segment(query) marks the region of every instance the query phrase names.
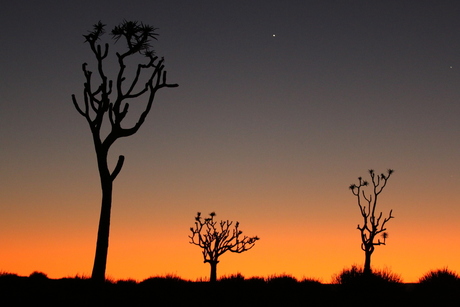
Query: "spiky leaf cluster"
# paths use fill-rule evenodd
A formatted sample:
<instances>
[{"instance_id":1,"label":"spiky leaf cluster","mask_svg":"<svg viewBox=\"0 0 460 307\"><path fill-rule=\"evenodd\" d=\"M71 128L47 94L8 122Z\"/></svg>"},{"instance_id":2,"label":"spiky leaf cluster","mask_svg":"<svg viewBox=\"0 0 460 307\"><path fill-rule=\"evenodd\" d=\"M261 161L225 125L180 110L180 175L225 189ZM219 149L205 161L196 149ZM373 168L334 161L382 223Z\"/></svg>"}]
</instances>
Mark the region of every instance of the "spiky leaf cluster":
<instances>
[{"instance_id":1,"label":"spiky leaf cluster","mask_svg":"<svg viewBox=\"0 0 460 307\"><path fill-rule=\"evenodd\" d=\"M115 27L114 28L111 33L112 37L117 41L124 38L131 53L139 52L146 55L150 56L154 54L154 52L150 43L152 39L157 39L158 34L154 32L158 29L146 24L141 22L133 21L128 21L124 20L121 24Z\"/></svg>"}]
</instances>

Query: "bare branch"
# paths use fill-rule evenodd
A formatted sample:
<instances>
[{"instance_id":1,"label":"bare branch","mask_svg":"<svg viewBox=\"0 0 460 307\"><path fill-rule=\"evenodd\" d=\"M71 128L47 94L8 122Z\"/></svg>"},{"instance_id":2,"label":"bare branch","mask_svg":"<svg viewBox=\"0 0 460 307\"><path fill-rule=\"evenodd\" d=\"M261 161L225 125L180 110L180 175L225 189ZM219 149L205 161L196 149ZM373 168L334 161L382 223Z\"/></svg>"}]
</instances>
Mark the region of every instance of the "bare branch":
<instances>
[{"instance_id":1,"label":"bare branch","mask_svg":"<svg viewBox=\"0 0 460 307\"><path fill-rule=\"evenodd\" d=\"M86 117L87 110L86 112L83 112L79 106L76 100L76 98L74 94L72 94L72 100L75 107L78 112L84 117Z\"/></svg>"},{"instance_id":2,"label":"bare branch","mask_svg":"<svg viewBox=\"0 0 460 307\"><path fill-rule=\"evenodd\" d=\"M124 156L122 155L120 155L118 161L114 170L111 175L112 182L115 179L121 170L122 167L124 162Z\"/></svg>"}]
</instances>

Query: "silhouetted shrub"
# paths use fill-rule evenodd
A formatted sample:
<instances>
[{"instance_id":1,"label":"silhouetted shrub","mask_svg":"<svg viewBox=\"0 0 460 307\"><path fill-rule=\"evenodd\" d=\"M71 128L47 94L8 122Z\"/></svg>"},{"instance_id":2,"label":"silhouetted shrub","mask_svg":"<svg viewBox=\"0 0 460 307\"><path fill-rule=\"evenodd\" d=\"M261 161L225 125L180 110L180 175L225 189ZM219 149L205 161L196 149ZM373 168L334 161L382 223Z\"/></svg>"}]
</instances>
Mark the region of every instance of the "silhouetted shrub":
<instances>
[{"instance_id":1,"label":"silhouetted shrub","mask_svg":"<svg viewBox=\"0 0 460 307\"><path fill-rule=\"evenodd\" d=\"M372 305L375 305L375 298L378 298L378 306L395 306L393 302L398 301L398 306L403 306L407 301L407 299L404 285L401 282L401 277L388 269L380 270L374 270L370 273L364 273L364 268L354 265L350 268L345 268L338 274L332 276L332 283L337 285L335 289L337 298L344 301L353 302L358 297L363 301L373 301Z\"/></svg>"},{"instance_id":2,"label":"silhouetted shrub","mask_svg":"<svg viewBox=\"0 0 460 307\"><path fill-rule=\"evenodd\" d=\"M351 269L346 268L342 270L339 274L334 274L332 277L332 284L349 284L357 281L361 279L362 279L363 274L363 270L362 268L355 265L352 265Z\"/></svg>"},{"instance_id":3,"label":"silhouetted shrub","mask_svg":"<svg viewBox=\"0 0 460 307\"><path fill-rule=\"evenodd\" d=\"M109 275L105 276L105 283L108 284L114 284L116 283L116 279Z\"/></svg>"},{"instance_id":4,"label":"silhouetted shrub","mask_svg":"<svg viewBox=\"0 0 460 307\"><path fill-rule=\"evenodd\" d=\"M246 279L246 283L253 285L265 285L266 283L265 279L262 277L252 277L248 279Z\"/></svg>"},{"instance_id":5,"label":"silhouetted shrub","mask_svg":"<svg viewBox=\"0 0 460 307\"><path fill-rule=\"evenodd\" d=\"M267 283L271 285L283 286L288 285L293 285L298 283L298 280L294 277L290 275L286 274L283 274L279 275L273 275L268 277L267 279Z\"/></svg>"},{"instance_id":6,"label":"silhouetted shrub","mask_svg":"<svg viewBox=\"0 0 460 307\"><path fill-rule=\"evenodd\" d=\"M16 274L4 272L1 272L0 275L0 290L4 290L3 291L6 289L5 286L10 287L17 285L21 280L27 278L25 277L19 276Z\"/></svg>"},{"instance_id":7,"label":"silhouetted shrub","mask_svg":"<svg viewBox=\"0 0 460 307\"><path fill-rule=\"evenodd\" d=\"M74 277L68 277L76 280L90 280L90 276L88 276L76 274Z\"/></svg>"},{"instance_id":8,"label":"silhouetted shrub","mask_svg":"<svg viewBox=\"0 0 460 307\"><path fill-rule=\"evenodd\" d=\"M322 284L320 280L312 278L303 278L300 282L300 283L310 285L318 285Z\"/></svg>"},{"instance_id":9,"label":"silhouetted shrub","mask_svg":"<svg viewBox=\"0 0 460 307\"><path fill-rule=\"evenodd\" d=\"M378 276L381 279L386 282L390 283L394 283L398 284L403 283L403 280L400 275L393 272L389 269L388 268L384 268L384 269L373 271L373 274Z\"/></svg>"},{"instance_id":10,"label":"silhouetted shrub","mask_svg":"<svg viewBox=\"0 0 460 307\"><path fill-rule=\"evenodd\" d=\"M420 278L419 281L420 284L435 285L443 285L456 284L460 283L460 277L456 272L452 271L447 268L442 268L444 269L433 270L427 273Z\"/></svg>"},{"instance_id":11,"label":"silhouetted shrub","mask_svg":"<svg viewBox=\"0 0 460 307\"><path fill-rule=\"evenodd\" d=\"M49 279L47 275L48 274L46 274L42 272L35 271L33 272L29 275L30 280L31 279L36 280L47 280Z\"/></svg>"},{"instance_id":12,"label":"silhouetted shrub","mask_svg":"<svg viewBox=\"0 0 460 307\"><path fill-rule=\"evenodd\" d=\"M401 276L397 274L392 272L387 268L380 270L373 270L371 274L365 274L363 268L356 265L354 265L349 269L347 268L342 270L339 274L332 275L332 284L349 285L357 285L364 284L368 285L373 284L397 284L402 283Z\"/></svg>"},{"instance_id":13,"label":"silhouetted shrub","mask_svg":"<svg viewBox=\"0 0 460 307\"><path fill-rule=\"evenodd\" d=\"M5 278L14 277L18 277L18 275L13 273L5 272L0 272L0 278L2 278L7 277Z\"/></svg>"},{"instance_id":14,"label":"silhouetted shrub","mask_svg":"<svg viewBox=\"0 0 460 307\"><path fill-rule=\"evenodd\" d=\"M427 273L420 278L416 293L417 296L423 304L433 306L453 306L453 302L459 303L460 297L460 276L456 273L444 267L443 269L433 270Z\"/></svg>"},{"instance_id":15,"label":"silhouetted shrub","mask_svg":"<svg viewBox=\"0 0 460 307\"><path fill-rule=\"evenodd\" d=\"M164 276L153 276L146 279L140 282L140 284L182 284L188 282L178 276L172 274L168 274Z\"/></svg>"},{"instance_id":16,"label":"silhouetted shrub","mask_svg":"<svg viewBox=\"0 0 460 307\"><path fill-rule=\"evenodd\" d=\"M245 277L240 273L230 275L221 277L221 278L217 281L226 283L231 282L241 282L245 281Z\"/></svg>"}]
</instances>

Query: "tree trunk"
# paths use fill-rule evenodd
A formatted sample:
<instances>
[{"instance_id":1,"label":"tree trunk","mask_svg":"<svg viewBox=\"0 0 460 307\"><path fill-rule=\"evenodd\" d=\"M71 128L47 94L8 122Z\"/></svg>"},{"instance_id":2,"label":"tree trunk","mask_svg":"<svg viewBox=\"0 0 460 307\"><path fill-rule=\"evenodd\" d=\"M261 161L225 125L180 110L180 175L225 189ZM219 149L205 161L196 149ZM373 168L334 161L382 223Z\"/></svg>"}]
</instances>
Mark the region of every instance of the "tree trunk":
<instances>
[{"instance_id":1,"label":"tree trunk","mask_svg":"<svg viewBox=\"0 0 460 307\"><path fill-rule=\"evenodd\" d=\"M102 195L102 200L96 247L95 257L91 279L97 282L105 282L105 275L107 260L109 241L110 221L111 215L112 195L113 183L107 163L107 151L100 147L95 146L98 160L98 165L101 183Z\"/></svg>"},{"instance_id":2,"label":"tree trunk","mask_svg":"<svg viewBox=\"0 0 460 307\"><path fill-rule=\"evenodd\" d=\"M102 200L100 217L98 231L95 256L92 274L92 280L99 282L105 281L105 275L107 259L109 242L109 237L110 223L111 211L112 189L112 182L111 182L105 186L102 191Z\"/></svg>"},{"instance_id":3,"label":"tree trunk","mask_svg":"<svg viewBox=\"0 0 460 307\"><path fill-rule=\"evenodd\" d=\"M215 283L217 280L217 267L218 261L213 261L209 262L211 267L210 276L210 281L211 283Z\"/></svg>"},{"instance_id":4,"label":"tree trunk","mask_svg":"<svg viewBox=\"0 0 460 307\"><path fill-rule=\"evenodd\" d=\"M365 258L364 269L363 273L367 275L370 275L372 273L371 266L371 259L372 251L370 250L365 250Z\"/></svg>"}]
</instances>

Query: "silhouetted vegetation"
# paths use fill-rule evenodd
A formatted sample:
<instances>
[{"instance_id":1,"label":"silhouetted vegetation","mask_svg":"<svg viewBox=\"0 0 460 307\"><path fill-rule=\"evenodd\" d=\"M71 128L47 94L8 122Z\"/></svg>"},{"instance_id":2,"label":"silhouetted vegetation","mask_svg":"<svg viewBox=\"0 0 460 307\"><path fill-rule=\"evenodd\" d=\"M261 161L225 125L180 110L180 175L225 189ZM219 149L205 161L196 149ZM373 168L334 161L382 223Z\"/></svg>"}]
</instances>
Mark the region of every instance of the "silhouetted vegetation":
<instances>
[{"instance_id":1,"label":"silhouetted vegetation","mask_svg":"<svg viewBox=\"0 0 460 307\"><path fill-rule=\"evenodd\" d=\"M376 219L376 209L378 197L385 187L389 178L395 172L391 169L388 169L387 174L376 175L372 168L369 172L371 179L372 186L368 194L364 191L364 187L368 186L368 182L360 177L358 178L359 182L358 184L351 184L349 187L353 194L357 197L357 201L363 220L363 225L358 224L357 229L360 230L361 236L361 249L365 252L364 273L367 274L371 274L371 257L375 249L375 246L381 245L385 245L388 235L385 226L388 221L393 218L391 209L388 216L388 217L382 219L383 212L379 213ZM381 234L383 241L378 238L375 242L377 234Z\"/></svg>"},{"instance_id":2,"label":"silhouetted vegetation","mask_svg":"<svg viewBox=\"0 0 460 307\"><path fill-rule=\"evenodd\" d=\"M91 278L100 282L104 282L108 249L112 198L113 182L121 171L124 161L124 156L120 155L115 167L111 172L108 162L109 149L117 139L130 136L136 133L142 125L151 109L156 92L161 88L170 87L175 87L179 85L167 83L163 57L159 59L151 48L151 42L157 35L155 27L134 21L124 21L112 29L111 35L115 42L121 40L125 42L127 48L121 53L117 52L118 71L113 80L106 75L105 64L104 60L109 56L109 44L107 43L102 47L99 43L105 32L105 25L99 21L88 34L84 36L97 62L96 74L87 69L87 63L82 64L82 68L85 79L83 91L83 107L78 103L75 95L72 95L72 101L78 113L84 117L88 123L91 131L96 154L102 192L102 200L94 264ZM146 102L135 124L128 126L122 124L128 113L129 103L138 102L137 99L146 95ZM135 59L136 55L141 55L145 62L138 64L133 78L129 79L126 76L126 63Z\"/></svg>"},{"instance_id":3,"label":"silhouetted vegetation","mask_svg":"<svg viewBox=\"0 0 460 307\"><path fill-rule=\"evenodd\" d=\"M178 276L174 275L167 275L165 276L153 276L146 279L141 282L141 284L156 284L160 283L165 284L165 283L172 284L183 283L188 282Z\"/></svg>"},{"instance_id":4,"label":"silhouetted vegetation","mask_svg":"<svg viewBox=\"0 0 460 307\"><path fill-rule=\"evenodd\" d=\"M204 263L209 263L211 267L210 282L217 282L217 265L219 262L219 257L228 251L235 253L241 253L250 250L253 246L254 248L255 242L260 239L256 236L252 237L242 236L242 232L239 228L239 222L237 222L232 229L231 227L233 222L228 220L219 222L217 227L217 221L214 221L215 212L210 213L210 217L203 219L200 212L198 212L195 218L195 227L191 227L190 229L193 234L188 237L191 239L190 243L199 246L202 250L204 261Z\"/></svg>"},{"instance_id":5,"label":"silhouetted vegetation","mask_svg":"<svg viewBox=\"0 0 460 307\"><path fill-rule=\"evenodd\" d=\"M458 291L460 288L460 276L456 272L452 271L447 268L433 270L423 275L419 280L419 284L426 288L432 289L436 289L438 291L442 290L446 292L453 291Z\"/></svg>"},{"instance_id":6,"label":"silhouetted vegetation","mask_svg":"<svg viewBox=\"0 0 460 307\"><path fill-rule=\"evenodd\" d=\"M382 270L373 270L370 275L366 274L363 268L355 265L350 268L345 268L338 274L333 275L332 280L332 284L350 285L369 284L369 283L378 284L388 283L399 284L403 282L401 276L393 272L387 268Z\"/></svg>"},{"instance_id":7,"label":"silhouetted vegetation","mask_svg":"<svg viewBox=\"0 0 460 307\"><path fill-rule=\"evenodd\" d=\"M245 281L245 277L240 273L235 274L226 276L224 276L220 277L218 281L222 283L229 282L235 283L236 282L241 282Z\"/></svg>"},{"instance_id":8,"label":"silhouetted vegetation","mask_svg":"<svg viewBox=\"0 0 460 307\"><path fill-rule=\"evenodd\" d=\"M36 280L43 280L48 279L48 278L47 274L46 274L42 272L35 271L33 272L29 275L30 280L31 279Z\"/></svg>"},{"instance_id":9,"label":"silhouetted vegetation","mask_svg":"<svg viewBox=\"0 0 460 307\"><path fill-rule=\"evenodd\" d=\"M407 302L410 293L407 287L403 282L400 276L387 268L381 270L377 269L373 269L371 273L366 272L362 266L353 265L351 268L346 268L337 274L332 276L332 284L337 285L337 295L346 301L353 301L353 299L359 297L361 301L366 301L373 306L384 306L388 305L393 306L398 302L397 306L404 306L403 302Z\"/></svg>"},{"instance_id":10,"label":"silhouetted vegetation","mask_svg":"<svg viewBox=\"0 0 460 307\"><path fill-rule=\"evenodd\" d=\"M433 285L437 284L442 285L455 284L460 282L460 277L456 272L452 271L447 268L443 268L443 269L434 270L427 273L419 279L419 283L422 284L429 284Z\"/></svg>"},{"instance_id":11,"label":"silhouetted vegetation","mask_svg":"<svg viewBox=\"0 0 460 307\"><path fill-rule=\"evenodd\" d=\"M218 302L220 306L342 306L347 304L381 306L454 306L458 301L460 290L457 273L446 269L429 272L423 276L418 284L403 284L400 277L389 270L373 270L371 280L362 267L352 266L333 276L333 284L323 284L314 279L306 278L300 281L289 274L273 275L266 278L258 277L246 278L240 273L224 276L215 283L185 280L175 275L153 276L139 282L133 279L121 280L110 280L103 283L94 283L90 278L79 276L56 279L48 278L45 273L31 274L28 278L9 273L0 273L1 305L27 306L31 305L62 306L137 306L141 305L176 306L202 306L204 299L209 302Z\"/></svg>"},{"instance_id":12,"label":"silhouetted vegetation","mask_svg":"<svg viewBox=\"0 0 460 307\"><path fill-rule=\"evenodd\" d=\"M455 272L446 268L433 270L424 274L419 280L419 285L417 295L428 304L435 306L452 306L457 305L460 301L460 276Z\"/></svg>"},{"instance_id":13,"label":"silhouetted vegetation","mask_svg":"<svg viewBox=\"0 0 460 307\"><path fill-rule=\"evenodd\" d=\"M267 279L267 283L269 284L282 286L286 286L293 285L298 283L298 280L294 277L290 275L286 274L283 274L279 275L273 275L268 277Z\"/></svg>"}]
</instances>

